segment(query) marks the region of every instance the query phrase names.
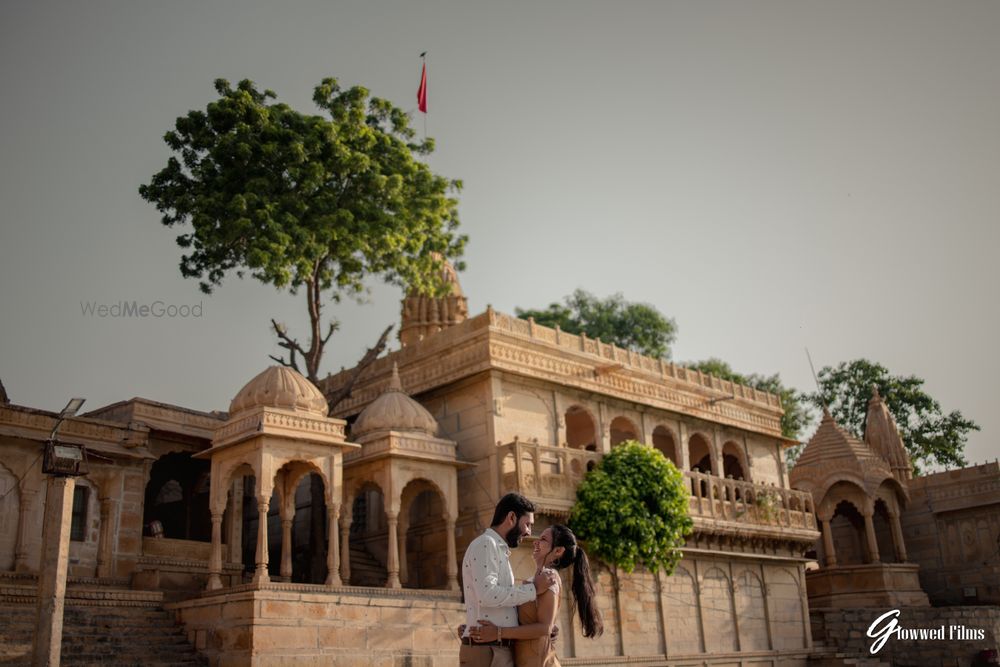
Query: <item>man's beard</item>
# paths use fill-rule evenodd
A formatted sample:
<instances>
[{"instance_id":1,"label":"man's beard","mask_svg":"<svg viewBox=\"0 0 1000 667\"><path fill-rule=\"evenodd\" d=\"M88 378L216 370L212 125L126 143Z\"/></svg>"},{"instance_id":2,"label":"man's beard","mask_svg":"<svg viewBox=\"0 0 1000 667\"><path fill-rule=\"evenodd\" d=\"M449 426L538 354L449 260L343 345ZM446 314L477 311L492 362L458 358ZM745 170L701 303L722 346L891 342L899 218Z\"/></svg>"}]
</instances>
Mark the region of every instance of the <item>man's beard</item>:
<instances>
[{"instance_id":1,"label":"man's beard","mask_svg":"<svg viewBox=\"0 0 1000 667\"><path fill-rule=\"evenodd\" d=\"M519 546L523 536L519 526L515 525L508 531L504 537L505 541L510 548L516 548Z\"/></svg>"}]
</instances>

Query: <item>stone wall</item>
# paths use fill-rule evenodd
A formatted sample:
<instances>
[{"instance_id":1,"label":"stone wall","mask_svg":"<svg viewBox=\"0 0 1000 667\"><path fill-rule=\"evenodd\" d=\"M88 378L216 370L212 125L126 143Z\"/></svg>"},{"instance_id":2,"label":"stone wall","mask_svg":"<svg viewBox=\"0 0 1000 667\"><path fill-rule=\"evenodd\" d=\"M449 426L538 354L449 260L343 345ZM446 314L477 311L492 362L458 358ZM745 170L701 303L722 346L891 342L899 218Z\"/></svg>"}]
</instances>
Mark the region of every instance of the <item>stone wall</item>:
<instances>
[{"instance_id":1,"label":"stone wall","mask_svg":"<svg viewBox=\"0 0 1000 667\"><path fill-rule=\"evenodd\" d=\"M630 574L619 573L620 587L615 591L616 576L606 567L594 564L598 606L604 619L604 634L596 639L584 638L570 595L568 571L562 572L564 597L561 603L558 622L560 629L559 657L579 659L578 665L600 659L613 663L626 656L629 661L639 658L680 659L696 656L703 658L728 656L737 663L752 656L782 656L790 661L807 654L811 644L804 604L803 572L799 563L750 559L730 559L688 553L672 575L653 574L640 568ZM517 578L525 578L532 572L523 549L517 549L512 560Z\"/></svg>"},{"instance_id":2,"label":"stone wall","mask_svg":"<svg viewBox=\"0 0 1000 667\"><path fill-rule=\"evenodd\" d=\"M1000 607L984 606L960 606L941 608L919 607L905 607L901 609L898 624L901 629L944 628L945 639L901 639L895 636L889 639L875 657L884 662L900 667L964 667L971 664L981 650L997 649L1000 636ZM890 610L885 608L858 608L849 610L817 608L810 610L813 638L848 655L872 657L869 650L874 640L865 635L874 621ZM984 639L958 639L958 626L968 629L980 629L984 631ZM954 633L954 638L948 638L949 633Z\"/></svg>"},{"instance_id":3,"label":"stone wall","mask_svg":"<svg viewBox=\"0 0 1000 667\"><path fill-rule=\"evenodd\" d=\"M993 463L928 475L909 481L910 501L901 519L909 560L920 564L920 583L934 604L1000 603L1000 465Z\"/></svg>"},{"instance_id":4,"label":"stone wall","mask_svg":"<svg viewBox=\"0 0 1000 667\"><path fill-rule=\"evenodd\" d=\"M168 605L185 625L190 639L213 667L336 665L344 667L394 667L401 664L424 667L451 667L457 663L459 645L455 628L464 621L464 607L453 592L389 592L376 589L351 588L329 589L321 586L269 584L259 589L249 585L205 595L200 598Z\"/></svg>"}]
</instances>

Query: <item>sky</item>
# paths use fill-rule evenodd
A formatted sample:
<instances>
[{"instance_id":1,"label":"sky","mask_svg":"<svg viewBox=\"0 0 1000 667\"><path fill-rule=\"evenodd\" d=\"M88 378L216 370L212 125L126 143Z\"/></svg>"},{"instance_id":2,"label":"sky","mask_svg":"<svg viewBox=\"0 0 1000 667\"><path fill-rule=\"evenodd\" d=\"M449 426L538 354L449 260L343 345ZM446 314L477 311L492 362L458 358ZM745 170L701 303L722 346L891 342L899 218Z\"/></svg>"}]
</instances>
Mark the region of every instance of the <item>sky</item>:
<instances>
[{"instance_id":1,"label":"sky","mask_svg":"<svg viewBox=\"0 0 1000 667\"><path fill-rule=\"evenodd\" d=\"M468 243L461 280L472 312L546 306L578 288L652 304L679 325L673 360L725 359L739 372L779 373L785 383L806 391L814 388L805 348L818 368L863 357L880 362L896 374L920 376L945 411L958 410L981 425L965 450L971 463L997 458L1000 278L1000 2L899 0L822 2L408 2L108 1L72 2L0 0L0 379L17 404L58 411L71 396L84 396L87 410L136 396L203 410L226 410L232 397L279 352L269 323L272 316L305 338L305 299L232 275L208 297L180 273L176 234L136 192L171 155L162 138L177 117L214 100L213 79L252 79L292 106L312 113L311 90L325 76L360 85L414 113L416 128L437 140L429 163L434 172L464 181L459 211ZM400 291L373 279L367 303L330 306L342 326L329 345L323 373L353 365L386 325L398 322ZM200 317L98 317L86 307L130 301L199 308ZM422 51L427 51L429 114L416 112Z\"/></svg>"}]
</instances>

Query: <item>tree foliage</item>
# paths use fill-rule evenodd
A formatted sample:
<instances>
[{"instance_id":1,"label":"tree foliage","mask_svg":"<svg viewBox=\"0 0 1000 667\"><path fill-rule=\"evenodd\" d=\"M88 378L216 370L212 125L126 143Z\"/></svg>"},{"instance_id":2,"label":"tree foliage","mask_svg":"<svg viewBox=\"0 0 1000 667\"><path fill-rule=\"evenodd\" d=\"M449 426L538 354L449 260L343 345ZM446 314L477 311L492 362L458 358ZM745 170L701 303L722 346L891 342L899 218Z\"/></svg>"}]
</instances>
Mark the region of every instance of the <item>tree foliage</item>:
<instances>
[{"instance_id":1,"label":"tree foliage","mask_svg":"<svg viewBox=\"0 0 1000 667\"><path fill-rule=\"evenodd\" d=\"M582 333L590 337L647 355L658 358L670 358L670 346L675 340L677 327L673 320L665 316L650 304L627 302L619 292L605 299L601 299L582 289L578 289L566 298L563 304L553 303L543 310L515 309L515 314L522 319L533 318L536 323L550 327L558 326L564 331L578 335Z\"/></svg>"},{"instance_id":2,"label":"tree foliage","mask_svg":"<svg viewBox=\"0 0 1000 667\"><path fill-rule=\"evenodd\" d=\"M680 550L692 529L692 522L689 516L689 495L681 472L657 450L634 441L627 441L615 447L587 474L577 489L577 502L573 508L570 525L580 538L586 541L588 550L599 559L630 573L639 564L654 572L662 568L668 574L672 573L681 557Z\"/></svg>"},{"instance_id":3,"label":"tree foliage","mask_svg":"<svg viewBox=\"0 0 1000 667\"><path fill-rule=\"evenodd\" d=\"M867 412L867 404L872 395L872 388L876 387L896 423L902 439L916 470L925 465L938 465L957 467L966 465L963 450L970 432L980 430L979 426L956 410L944 415L940 403L923 390L924 380L914 376L894 376L883 365L864 359L858 359L850 362L843 362L835 367L826 366L818 372L819 391L807 397L819 408L827 407L839 425L852 431L859 437L863 437Z\"/></svg>"},{"instance_id":4,"label":"tree foliage","mask_svg":"<svg viewBox=\"0 0 1000 667\"><path fill-rule=\"evenodd\" d=\"M717 358L712 358L702 361L685 364L686 367L702 371L725 380L748 386L780 396L784 413L781 420L782 433L786 438L798 439L811 416L808 406L808 399L807 395L783 384L778 373L769 376L755 373L746 375L735 372L727 362Z\"/></svg>"},{"instance_id":5,"label":"tree foliage","mask_svg":"<svg viewBox=\"0 0 1000 667\"><path fill-rule=\"evenodd\" d=\"M443 259L461 256L466 237L457 234L457 200L451 196L462 184L436 175L416 157L432 153L433 140L416 141L407 115L387 101L370 96L364 87L341 88L336 79L326 78L314 90L313 101L326 115L308 115L275 100L275 94L245 79L234 88L222 78L215 82L218 99L177 119L175 127L163 139L176 155L138 191L143 198L156 206L166 227L186 227L176 241L186 252L179 263L182 276L199 279L201 290L209 294L231 270L284 290L305 290L310 324L310 347L301 346L279 323L273 323L281 345L289 351L289 360L277 360L297 368L296 354L302 354L309 378L316 381L323 348L338 325L331 321L325 335L322 330L323 292L333 300L362 293L365 277L375 274L392 283L429 294L442 288L439 278Z\"/></svg>"}]
</instances>

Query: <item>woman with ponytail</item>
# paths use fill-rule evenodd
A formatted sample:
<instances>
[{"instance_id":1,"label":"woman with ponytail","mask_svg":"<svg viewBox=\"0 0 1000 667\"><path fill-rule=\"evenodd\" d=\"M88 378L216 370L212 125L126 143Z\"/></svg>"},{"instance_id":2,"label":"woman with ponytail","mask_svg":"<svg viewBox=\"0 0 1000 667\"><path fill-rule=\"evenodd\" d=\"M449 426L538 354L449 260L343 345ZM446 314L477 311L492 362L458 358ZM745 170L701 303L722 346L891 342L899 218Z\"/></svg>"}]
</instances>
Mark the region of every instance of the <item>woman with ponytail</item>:
<instances>
[{"instance_id":1,"label":"woman with ponytail","mask_svg":"<svg viewBox=\"0 0 1000 667\"><path fill-rule=\"evenodd\" d=\"M500 628L485 620L479 620L479 626L471 629L470 634L474 641L489 642L513 638L515 663L516 667L560 667L556 656L554 626L560 600L560 583L558 578L556 584L532 601L518 607L519 626ZM578 544L574 533L565 525L557 524L545 530L534 544L533 552L537 573L547 569L559 570L572 566L572 592L585 637L594 638L603 633L603 623L596 605L595 594L588 558Z\"/></svg>"}]
</instances>

